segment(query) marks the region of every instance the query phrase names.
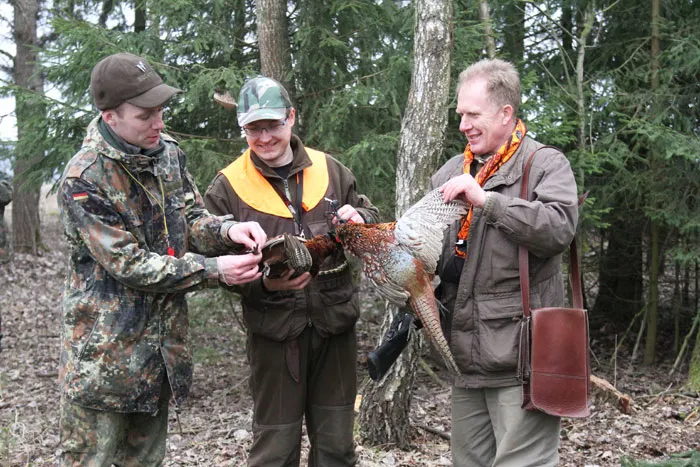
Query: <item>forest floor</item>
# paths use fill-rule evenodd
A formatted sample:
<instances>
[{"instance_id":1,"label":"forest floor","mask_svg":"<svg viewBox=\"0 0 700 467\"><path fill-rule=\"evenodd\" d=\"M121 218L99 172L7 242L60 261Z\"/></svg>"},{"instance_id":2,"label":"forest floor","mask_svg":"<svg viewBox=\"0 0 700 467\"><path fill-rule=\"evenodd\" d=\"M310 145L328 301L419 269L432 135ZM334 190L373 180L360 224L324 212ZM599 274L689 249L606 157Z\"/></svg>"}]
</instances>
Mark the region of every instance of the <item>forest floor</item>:
<instances>
[{"instance_id":1,"label":"forest floor","mask_svg":"<svg viewBox=\"0 0 700 467\"><path fill-rule=\"evenodd\" d=\"M38 257L16 254L13 263L0 266L0 310L4 335L0 357L0 466L55 465L58 444L58 418L59 396L57 382L61 287L66 273L67 255L55 212L44 215L42 236L50 250ZM683 390L687 372L687 363L671 377L667 363L653 368L631 367L621 351L616 368L608 364L615 340L600 329L591 329L594 374L607 380L632 398L631 413L622 413L615 400L594 391L591 417L584 419L564 420L562 424L560 454L562 466L656 465L662 461L667 466L700 466L700 396ZM190 304L195 371L191 396L182 409L179 427L172 410L165 466L244 466L252 439L251 428L252 406L247 382L249 371L246 362L244 333L238 321L238 304L220 291L208 291L190 295ZM411 407L411 449L403 450L391 445L371 446L357 442L358 466L436 466L451 465L448 436L450 429L450 390L419 366L417 370ZM375 346L381 319L378 302L363 286L363 316L359 324L358 381L367 380L366 353ZM428 354L423 359L439 377L440 371ZM305 438L302 452L307 455L308 443Z\"/></svg>"}]
</instances>

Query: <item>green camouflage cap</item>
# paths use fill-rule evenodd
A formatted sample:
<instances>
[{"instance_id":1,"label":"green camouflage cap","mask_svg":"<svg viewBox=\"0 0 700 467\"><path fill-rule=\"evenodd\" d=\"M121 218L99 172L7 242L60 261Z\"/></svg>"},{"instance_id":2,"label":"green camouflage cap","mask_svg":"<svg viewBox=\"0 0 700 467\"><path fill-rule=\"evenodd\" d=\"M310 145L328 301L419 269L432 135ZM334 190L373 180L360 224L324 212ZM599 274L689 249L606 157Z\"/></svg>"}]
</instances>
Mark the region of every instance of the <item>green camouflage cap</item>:
<instances>
[{"instance_id":1,"label":"green camouflage cap","mask_svg":"<svg viewBox=\"0 0 700 467\"><path fill-rule=\"evenodd\" d=\"M286 118L286 109L292 106L288 93L280 83L270 78L264 77L257 77L246 82L240 92L237 110L237 117L239 125L242 127L247 124L255 121L268 119L275 120L282 120Z\"/></svg>"}]
</instances>

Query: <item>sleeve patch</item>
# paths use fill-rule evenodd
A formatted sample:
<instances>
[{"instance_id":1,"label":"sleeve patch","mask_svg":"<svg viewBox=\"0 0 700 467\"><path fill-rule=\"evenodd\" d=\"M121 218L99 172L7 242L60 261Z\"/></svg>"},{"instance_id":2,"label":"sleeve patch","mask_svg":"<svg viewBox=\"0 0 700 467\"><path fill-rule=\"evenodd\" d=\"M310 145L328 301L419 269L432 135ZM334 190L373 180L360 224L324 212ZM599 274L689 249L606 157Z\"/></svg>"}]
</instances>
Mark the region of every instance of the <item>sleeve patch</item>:
<instances>
[{"instance_id":1,"label":"sleeve patch","mask_svg":"<svg viewBox=\"0 0 700 467\"><path fill-rule=\"evenodd\" d=\"M87 192L81 192L77 193L74 193L72 196L74 201L84 201L88 199L88 195Z\"/></svg>"}]
</instances>

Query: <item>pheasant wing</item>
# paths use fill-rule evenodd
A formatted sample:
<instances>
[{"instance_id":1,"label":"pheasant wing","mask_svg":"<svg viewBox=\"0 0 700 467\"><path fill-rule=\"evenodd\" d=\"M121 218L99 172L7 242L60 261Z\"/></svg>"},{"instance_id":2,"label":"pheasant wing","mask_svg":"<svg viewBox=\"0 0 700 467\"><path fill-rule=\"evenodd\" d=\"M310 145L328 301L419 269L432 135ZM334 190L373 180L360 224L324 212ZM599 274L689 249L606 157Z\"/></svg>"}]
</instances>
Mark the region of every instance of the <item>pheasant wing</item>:
<instances>
[{"instance_id":1,"label":"pheasant wing","mask_svg":"<svg viewBox=\"0 0 700 467\"><path fill-rule=\"evenodd\" d=\"M388 279L382 266L375 256L367 253L362 255L362 269L365 276L377 292L385 299L399 306L405 306L410 295L407 291L398 285L392 282Z\"/></svg>"},{"instance_id":2,"label":"pheasant wing","mask_svg":"<svg viewBox=\"0 0 700 467\"><path fill-rule=\"evenodd\" d=\"M411 252L412 255L422 261L427 271L434 272L442 249L443 232L451 223L465 215L468 211L468 206L463 202L456 200L446 203L442 200L442 193L436 189L431 191L415 204L408 209L397 221L394 231L394 236L397 244Z\"/></svg>"}]
</instances>

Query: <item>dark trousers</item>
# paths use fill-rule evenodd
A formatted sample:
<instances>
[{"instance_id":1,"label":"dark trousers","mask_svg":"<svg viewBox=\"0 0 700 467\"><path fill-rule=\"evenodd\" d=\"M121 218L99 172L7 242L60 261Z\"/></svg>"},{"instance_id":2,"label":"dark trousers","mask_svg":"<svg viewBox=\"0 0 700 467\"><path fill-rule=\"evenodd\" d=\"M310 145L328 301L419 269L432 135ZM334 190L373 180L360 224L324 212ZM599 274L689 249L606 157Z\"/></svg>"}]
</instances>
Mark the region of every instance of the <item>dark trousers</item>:
<instances>
[{"instance_id":1,"label":"dark trousers","mask_svg":"<svg viewBox=\"0 0 700 467\"><path fill-rule=\"evenodd\" d=\"M248 338L248 356L251 367L250 386L254 402L253 429L254 440L248 462L249 467L265 467L298 466L300 461L302 422L305 416L310 445L308 466L339 467L353 466L356 462L353 437L354 403L357 388L356 375L357 343L354 329L342 334L324 338L312 327L307 327L298 338L283 343L253 335Z\"/></svg>"}]
</instances>

